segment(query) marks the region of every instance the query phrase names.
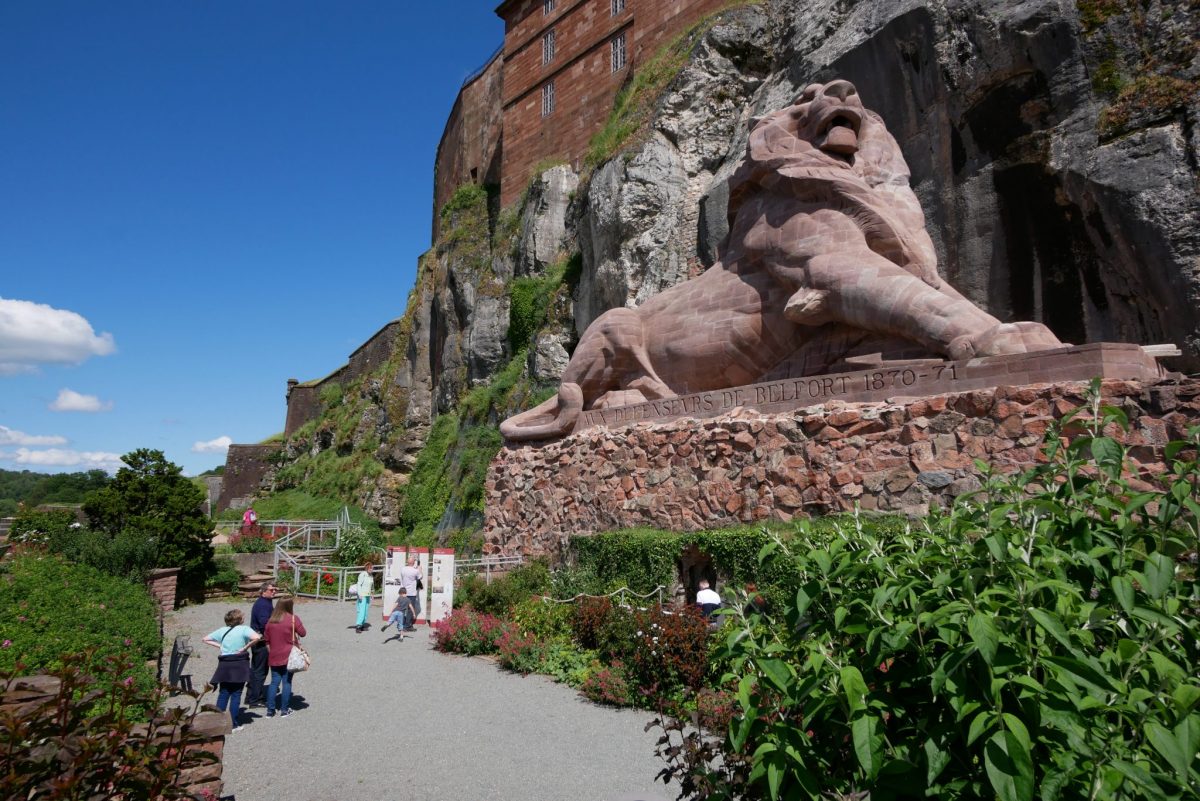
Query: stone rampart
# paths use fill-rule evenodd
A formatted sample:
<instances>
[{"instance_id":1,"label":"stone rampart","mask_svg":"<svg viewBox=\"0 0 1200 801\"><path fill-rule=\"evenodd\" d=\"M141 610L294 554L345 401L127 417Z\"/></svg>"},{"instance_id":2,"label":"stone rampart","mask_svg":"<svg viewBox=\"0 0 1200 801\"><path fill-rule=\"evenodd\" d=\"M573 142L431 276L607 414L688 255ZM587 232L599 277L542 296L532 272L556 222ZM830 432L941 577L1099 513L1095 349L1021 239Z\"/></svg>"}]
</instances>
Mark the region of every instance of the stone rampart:
<instances>
[{"instance_id":1,"label":"stone rampart","mask_svg":"<svg viewBox=\"0 0 1200 801\"><path fill-rule=\"evenodd\" d=\"M247 500L257 493L270 467L269 458L279 451L279 445L244 445L234 444L228 448L221 495L217 505L217 512L230 508L242 508L249 504Z\"/></svg>"},{"instance_id":2,"label":"stone rampart","mask_svg":"<svg viewBox=\"0 0 1200 801\"><path fill-rule=\"evenodd\" d=\"M688 531L848 510L855 508L917 515L981 485L977 459L1004 473L1023 469L1043 459L1040 448L1047 425L1084 403L1087 381L988 388L916 398L860 403L835 401L778 414L738 410L705 420L692 417L640 422L616 428L591 427L554 442L507 444L490 467L486 490L485 551L495 554L557 554L570 536L641 526ZM1200 378L1148 381L1108 379L1100 387L1106 402L1125 409L1131 425L1124 439L1143 481L1163 472L1162 447L1200 421Z\"/></svg>"}]
</instances>

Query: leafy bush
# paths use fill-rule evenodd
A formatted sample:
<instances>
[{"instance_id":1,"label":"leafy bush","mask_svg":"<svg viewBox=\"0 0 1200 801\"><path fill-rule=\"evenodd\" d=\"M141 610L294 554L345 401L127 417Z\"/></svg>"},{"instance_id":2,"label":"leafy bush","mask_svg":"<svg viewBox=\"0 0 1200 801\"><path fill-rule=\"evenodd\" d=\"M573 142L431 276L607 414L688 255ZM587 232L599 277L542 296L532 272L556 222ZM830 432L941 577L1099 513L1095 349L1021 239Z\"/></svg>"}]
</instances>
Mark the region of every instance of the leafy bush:
<instances>
[{"instance_id":1,"label":"leafy bush","mask_svg":"<svg viewBox=\"0 0 1200 801\"><path fill-rule=\"evenodd\" d=\"M551 586L549 567L544 562L536 561L520 567L503 576L486 583L478 576L465 577L456 588L456 597L461 606L469 607L478 612L507 617L513 608L533 595L545 593Z\"/></svg>"},{"instance_id":2,"label":"leafy bush","mask_svg":"<svg viewBox=\"0 0 1200 801\"><path fill-rule=\"evenodd\" d=\"M591 666L596 662L596 653L587 649L582 650L569 640L557 639L548 643L537 671L572 687L580 687L591 673Z\"/></svg>"},{"instance_id":3,"label":"leafy bush","mask_svg":"<svg viewBox=\"0 0 1200 801\"><path fill-rule=\"evenodd\" d=\"M571 626L574 637L583 647L595 649L600 647L601 633L613 606L611 598L603 597L587 597L579 598L572 608Z\"/></svg>"},{"instance_id":4,"label":"leafy bush","mask_svg":"<svg viewBox=\"0 0 1200 801\"><path fill-rule=\"evenodd\" d=\"M244 527L229 536L228 543L233 551L239 553L266 553L274 550L275 536L269 531L256 524L248 527Z\"/></svg>"},{"instance_id":5,"label":"leafy bush","mask_svg":"<svg viewBox=\"0 0 1200 801\"><path fill-rule=\"evenodd\" d=\"M215 573L208 578L205 586L209 589L220 589L231 591L237 587L241 579L241 575L233 558L227 555L219 555L215 557Z\"/></svg>"},{"instance_id":6,"label":"leafy bush","mask_svg":"<svg viewBox=\"0 0 1200 801\"><path fill-rule=\"evenodd\" d=\"M85 565L72 565L55 556L27 553L7 560L0 580L0 672L14 670L19 660L30 673L59 669L71 655L90 649L100 658L127 654L136 660L132 674L139 686L148 687L153 683L153 674L143 663L158 657L160 648L156 606L144 586L111 576Z\"/></svg>"},{"instance_id":7,"label":"leafy bush","mask_svg":"<svg viewBox=\"0 0 1200 801\"><path fill-rule=\"evenodd\" d=\"M157 567L181 567L180 583L185 592L201 587L212 569L212 548L208 522L201 508L204 498L203 493L182 474L181 468L167 460L160 450L139 449L122 456L124 466L107 486L89 495L83 506L93 529L114 538L123 532L133 532L155 540L157 545Z\"/></svg>"},{"instance_id":8,"label":"leafy bush","mask_svg":"<svg viewBox=\"0 0 1200 801\"><path fill-rule=\"evenodd\" d=\"M545 642L532 634L523 632L512 623L503 624L500 636L495 640L499 664L506 669L524 674L538 671L545 657L547 648Z\"/></svg>"},{"instance_id":9,"label":"leafy bush","mask_svg":"<svg viewBox=\"0 0 1200 801\"><path fill-rule=\"evenodd\" d=\"M623 665L618 663L606 666L595 666L580 687L580 692L595 703L621 707L633 705L636 697L624 672Z\"/></svg>"},{"instance_id":10,"label":"leafy bush","mask_svg":"<svg viewBox=\"0 0 1200 801\"><path fill-rule=\"evenodd\" d=\"M540 640L548 641L569 637L571 632L572 605L548 602L538 598L531 597L514 606L508 617L521 632L529 634Z\"/></svg>"},{"instance_id":11,"label":"leafy bush","mask_svg":"<svg viewBox=\"0 0 1200 801\"><path fill-rule=\"evenodd\" d=\"M79 526L73 511L69 510L31 511L22 512L13 523L13 541L42 548L71 562L88 565L104 572L138 582L143 581L150 570L157 566L159 547L157 539L140 531L122 530L114 534L86 529Z\"/></svg>"},{"instance_id":12,"label":"leafy bush","mask_svg":"<svg viewBox=\"0 0 1200 801\"><path fill-rule=\"evenodd\" d=\"M15 543L49 546L53 538L65 536L72 526L76 524L76 516L73 510L65 509L45 510L27 509L19 512L15 517L9 531L9 539Z\"/></svg>"},{"instance_id":13,"label":"leafy bush","mask_svg":"<svg viewBox=\"0 0 1200 801\"><path fill-rule=\"evenodd\" d=\"M638 627L628 653L627 674L648 699L664 699L683 689L697 690L702 686L708 667L708 648L709 628L707 622L694 606L669 611L655 605L648 609L635 611L633 617Z\"/></svg>"},{"instance_id":14,"label":"leafy bush","mask_svg":"<svg viewBox=\"0 0 1200 801\"><path fill-rule=\"evenodd\" d=\"M189 728L196 712L177 708L154 715L148 724L136 725L142 710L162 708L163 690L147 691L128 679L139 667L127 656L111 656L98 662L95 652L67 655L53 673L60 681L56 693L43 700L17 706L0 718L0 765L0 797L10 799L43 798L80 799L105 798L176 799L192 798L182 781L186 772L216 760L212 754L200 750ZM16 688L22 665L15 671L0 672L0 696Z\"/></svg>"},{"instance_id":15,"label":"leafy bush","mask_svg":"<svg viewBox=\"0 0 1200 801\"><path fill-rule=\"evenodd\" d=\"M368 529L360 526L352 525L342 531L339 543L334 555L335 564L346 566L351 565L363 565L368 559L377 563L382 563L382 555L380 551L384 539L378 530Z\"/></svg>"},{"instance_id":16,"label":"leafy bush","mask_svg":"<svg viewBox=\"0 0 1200 801\"><path fill-rule=\"evenodd\" d=\"M471 655L494 653L497 649L497 641L504 632L506 625L497 617L464 609L456 609L448 617L434 623L433 628L434 647L441 652Z\"/></svg>"},{"instance_id":17,"label":"leafy bush","mask_svg":"<svg viewBox=\"0 0 1200 801\"><path fill-rule=\"evenodd\" d=\"M1194 797L1200 789L1200 624L1196 570L1190 563L1200 541L1200 472L1194 460L1200 436L1166 446L1168 491L1134 489L1121 443L1103 434L1126 423L1119 409L1101 406L1095 394L1089 409L1069 415L1047 434L1044 463L1015 476L989 476L983 488L916 532L864 532L849 526L799 535L790 545L774 544L763 551L782 555L794 565L801 586L770 626L738 625L724 644L732 668L724 680L736 689L740 716L715 738L665 720L667 735L659 750L687 797L808 798L869 793L872 800L910 795L954 799L997 798L1007 801L1101 798L1137 799Z\"/></svg>"}]
</instances>

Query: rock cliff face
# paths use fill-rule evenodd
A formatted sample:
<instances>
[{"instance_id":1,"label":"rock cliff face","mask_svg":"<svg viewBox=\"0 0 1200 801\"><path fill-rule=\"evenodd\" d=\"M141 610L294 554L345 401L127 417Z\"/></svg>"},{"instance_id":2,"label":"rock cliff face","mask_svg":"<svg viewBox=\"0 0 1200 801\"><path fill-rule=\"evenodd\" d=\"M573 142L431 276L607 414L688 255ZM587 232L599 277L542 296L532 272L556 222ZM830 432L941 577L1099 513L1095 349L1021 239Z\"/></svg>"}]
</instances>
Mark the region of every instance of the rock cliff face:
<instances>
[{"instance_id":1,"label":"rock cliff face","mask_svg":"<svg viewBox=\"0 0 1200 801\"><path fill-rule=\"evenodd\" d=\"M424 258L393 359L377 378L348 389L318 424L292 438L275 486L306 485L328 451L347 459L362 452L369 463L348 494L386 523L409 525L418 494L426 521L438 516L440 529L478 518L478 460L496 453L495 419L542 396L538 388L554 383L578 334L605 309L636 305L713 263L726 233L727 179L745 150L750 118L784 106L808 84L842 77L854 82L866 105L880 113L905 153L944 275L970 299L1002 318L1042 321L1067 341L1175 342L1185 350L1176 369L1200 369L1200 225L1197 26L1200 14L1187 0L1129 4L1081 0L1030 0L1000 4L978 1L770 2L727 11L696 43L690 58L658 99L648 124L619 152L582 177L563 165L547 171L530 187L519 209L498 210L481 188L460 190L443 211L440 240ZM456 416L451 435L434 424L445 415ZM431 473L439 475L436 492L425 485Z\"/></svg>"}]
</instances>

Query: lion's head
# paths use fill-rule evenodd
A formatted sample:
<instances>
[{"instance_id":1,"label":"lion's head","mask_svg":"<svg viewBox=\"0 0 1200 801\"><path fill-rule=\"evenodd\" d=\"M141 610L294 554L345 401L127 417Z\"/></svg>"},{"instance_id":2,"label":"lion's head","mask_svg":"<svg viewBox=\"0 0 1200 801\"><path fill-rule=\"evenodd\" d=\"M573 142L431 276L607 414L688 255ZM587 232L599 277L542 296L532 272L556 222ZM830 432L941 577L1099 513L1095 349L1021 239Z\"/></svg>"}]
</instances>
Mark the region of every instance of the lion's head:
<instances>
[{"instance_id":1,"label":"lion's head","mask_svg":"<svg viewBox=\"0 0 1200 801\"><path fill-rule=\"evenodd\" d=\"M861 179L871 186L887 183L908 186L909 171L897 144L878 114L865 108L853 84L845 80L836 80L826 84L810 84L789 106L755 120L751 129L746 159L731 180L732 195L739 196L747 183L762 185L770 173L784 172L793 176L805 173L836 175L842 173Z\"/></svg>"}]
</instances>

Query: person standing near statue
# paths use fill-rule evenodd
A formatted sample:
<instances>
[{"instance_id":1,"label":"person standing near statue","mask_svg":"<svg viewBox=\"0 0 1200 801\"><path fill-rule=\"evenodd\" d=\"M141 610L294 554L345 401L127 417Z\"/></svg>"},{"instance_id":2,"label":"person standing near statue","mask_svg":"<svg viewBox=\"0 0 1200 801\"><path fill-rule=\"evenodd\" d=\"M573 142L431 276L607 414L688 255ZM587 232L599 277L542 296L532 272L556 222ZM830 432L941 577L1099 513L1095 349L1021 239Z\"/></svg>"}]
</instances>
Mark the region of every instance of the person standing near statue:
<instances>
[{"instance_id":1,"label":"person standing near statue","mask_svg":"<svg viewBox=\"0 0 1200 801\"><path fill-rule=\"evenodd\" d=\"M374 567L373 563L368 561L359 574L355 586L357 593L357 605L356 632L360 633L369 627L367 620L374 583L372 572Z\"/></svg>"},{"instance_id":2,"label":"person standing near statue","mask_svg":"<svg viewBox=\"0 0 1200 801\"><path fill-rule=\"evenodd\" d=\"M251 644L251 674L247 686L245 702L247 707L260 706L264 703L264 687L269 669L268 664L268 645L265 637ZM277 587L271 582L265 582L261 585L259 596L251 608L250 627L261 636L265 634L265 629L273 610Z\"/></svg>"}]
</instances>

